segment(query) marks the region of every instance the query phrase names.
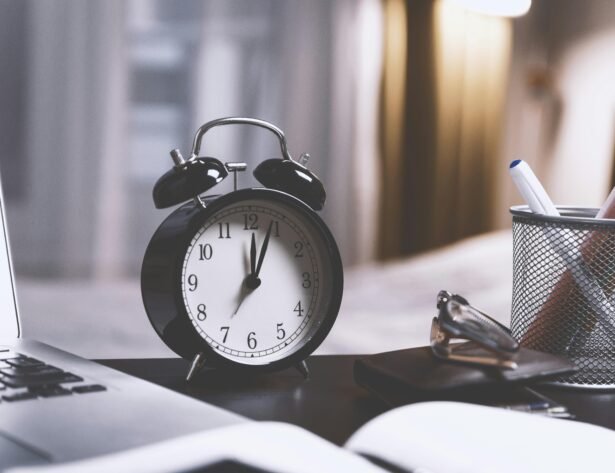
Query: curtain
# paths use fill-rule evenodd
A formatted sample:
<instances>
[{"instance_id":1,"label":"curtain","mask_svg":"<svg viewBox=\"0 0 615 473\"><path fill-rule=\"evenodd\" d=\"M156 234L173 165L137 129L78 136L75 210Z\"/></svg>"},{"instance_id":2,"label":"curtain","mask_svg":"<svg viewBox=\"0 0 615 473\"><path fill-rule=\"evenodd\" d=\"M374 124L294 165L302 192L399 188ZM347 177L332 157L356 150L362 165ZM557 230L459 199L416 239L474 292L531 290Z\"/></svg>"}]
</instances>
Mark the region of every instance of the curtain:
<instances>
[{"instance_id":1,"label":"curtain","mask_svg":"<svg viewBox=\"0 0 615 473\"><path fill-rule=\"evenodd\" d=\"M9 31L27 31L17 42L5 42L0 58L8 71L26 69L22 79L0 83L0 101L19 110L1 120L6 130L0 140L13 133L11 151L1 155L6 189L11 199L7 202L15 263L19 275L113 279L138 276L146 243L169 211L155 210L151 198L153 183L173 165L167 153L178 146L187 155L196 128L208 120L225 116L253 116L274 122L286 132L289 148L296 159L303 152L311 153L310 167L324 182L329 197L322 215L338 241L345 265L372 259L376 252L379 181L377 133L381 46L381 0L303 0L193 0L175 3L162 0L57 0L49 2L29 1L21 8L0 4L1 22ZM279 146L273 136L259 129L225 127L208 134L202 152L225 161L247 161L250 170L240 177L240 187L258 186L250 171L263 159L279 156ZM232 178L215 189L222 194L232 189Z\"/></svg>"},{"instance_id":2,"label":"curtain","mask_svg":"<svg viewBox=\"0 0 615 473\"><path fill-rule=\"evenodd\" d=\"M339 0L334 3L333 44L333 59L331 86L331 103L328 110L331 130L328 158L330 163L328 213L332 230L340 242L340 249L345 266L361 264L375 259L377 254L378 218L381 189L381 171L378 158L378 109L380 101L379 94L382 68L383 30L382 7L379 0Z\"/></svg>"},{"instance_id":3,"label":"curtain","mask_svg":"<svg viewBox=\"0 0 615 473\"><path fill-rule=\"evenodd\" d=\"M380 189L380 171L378 165L378 111L382 45L382 20L380 0L312 0L286 0L282 2L271 2L267 10L264 3L244 3L254 6L253 19L258 12L260 27L268 33L253 38L244 33L243 45L233 36L222 35L213 25L234 9L225 1L206 2L201 43L195 60L196 66L194 97L194 129L206 121L221 116L238 115L255 116L277 123L285 132L291 153L296 159L303 151L312 155L308 165L323 181L327 192L327 200L322 215L338 242L344 264L350 266L374 259L377 252L377 220ZM222 159L240 155L252 170L263 157L279 156L279 148L274 137L261 130L229 128L212 133L207 143L207 152ZM243 185L259 185L249 172L241 178ZM230 180L218 189L230 191Z\"/></svg>"},{"instance_id":4,"label":"curtain","mask_svg":"<svg viewBox=\"0 0 615 473\"><path fill-rule=\"evenodd\" d=\"M495 184L505 163L500 156L500 143L510 50L511 31L508 20L472 14L446 1L420 0L385 0L385 57L381 115L382 131L383 188L387 189L381 204L380 257L390 258L431 249L493 228L497 189Z\"/></svg>"},{"instance_id":5,"label":"curtain","mask_svg":"<svg viewBox=\"0 0 615 473\"><path fill-rule=\"evenodd\" d=\"M118 171L130 161L123 144L125 88L124 81L126 69L121 47L124 33L124 6L121 0L80 2L57 0L53 2L27 2L22 27L27 34L27 40L19 54L26 58L26 73L23 81L24 101L23 121L19 123L24 141L24 153L10 158L22 161L25 170L23 193L20 199L7 205L13 255L16 267L22 273L46 276L59 274L73 276L114 271L121 257L116 247L118 236L109 218L120 219L123 207L121 182L117 177Z\"/></svg>"}]
</instances>

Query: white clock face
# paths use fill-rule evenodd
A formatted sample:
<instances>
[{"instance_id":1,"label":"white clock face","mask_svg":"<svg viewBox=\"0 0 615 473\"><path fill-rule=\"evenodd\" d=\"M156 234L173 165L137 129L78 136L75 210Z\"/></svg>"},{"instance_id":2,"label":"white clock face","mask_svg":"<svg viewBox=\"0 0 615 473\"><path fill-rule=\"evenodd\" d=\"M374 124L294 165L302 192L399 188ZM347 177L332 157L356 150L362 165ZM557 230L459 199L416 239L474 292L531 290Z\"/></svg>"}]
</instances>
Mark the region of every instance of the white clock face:
<instances>
[{"instance_id":1,"label":"white clock face","mask_svg":"<svg viewBox=\"0 0 615 473\"><path fill-rule=\"evenodd\" d=\"M194 237L187 250L182 269L182 293L187 313L200 336L219 354L236 362L253 365L269 363L286 357L298 350L311 338L321 323L331 299L331 266L323 237L313 223L293 207L283 203L262 199L250 199L227 206L208 219Z\"/></svg>"}]
</instances>

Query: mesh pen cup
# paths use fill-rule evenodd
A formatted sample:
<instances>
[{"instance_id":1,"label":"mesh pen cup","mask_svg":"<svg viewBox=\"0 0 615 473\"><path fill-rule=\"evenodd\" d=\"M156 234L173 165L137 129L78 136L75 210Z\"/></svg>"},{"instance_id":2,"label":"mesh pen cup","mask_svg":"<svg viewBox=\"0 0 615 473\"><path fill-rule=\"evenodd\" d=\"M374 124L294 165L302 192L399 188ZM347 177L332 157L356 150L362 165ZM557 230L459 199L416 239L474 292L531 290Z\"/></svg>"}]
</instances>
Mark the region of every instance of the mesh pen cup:
<instances>
[{"instance_id":1,"label":"mesh pen cup","mask_svg":"<svg viewBox=\"0 0 615 473\"><path fill-rule=\"evenodd\" d=\"M556 383L583 388L615 388L615 220L595 219L597 209L573 207L558 207L561 217L551 217L532 213L527 206L511 207L513 223L513 297L511 319L511 329L514 337L525 347L567 357L579 368L577 373L560 379Z\"/></svg>"}]
</instances>

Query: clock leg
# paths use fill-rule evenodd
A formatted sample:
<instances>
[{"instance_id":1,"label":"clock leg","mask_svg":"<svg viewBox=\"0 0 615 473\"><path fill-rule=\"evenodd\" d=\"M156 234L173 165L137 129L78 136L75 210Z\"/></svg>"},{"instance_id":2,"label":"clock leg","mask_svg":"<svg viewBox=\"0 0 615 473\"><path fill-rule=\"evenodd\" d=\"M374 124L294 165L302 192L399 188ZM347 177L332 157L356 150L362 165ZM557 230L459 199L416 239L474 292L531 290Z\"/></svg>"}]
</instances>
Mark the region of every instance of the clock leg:
<instances>
[{"instance_id":1,"label":"clock leg","mask_svg":"<svg viewBox=\"0 0 615 473\"><path fill-rule=\"evenodd\" d=\"M201 352L196 355L193 360L191 364L190 368L186 377L186 382L190 382L195 375L199 372L204 365L206 361L205 355Z\"/></svg>"},{"instance_id":2,"label":"clock leg","mask_svg":"<svg viewBox=\"0 0 615 473\"><path fill-rule=\"evenodd\" d=\"M304 378L304 379L308 379L309 377L309 370L305 359L298 364L295 367Z\"/></svg>"}]
</instances>

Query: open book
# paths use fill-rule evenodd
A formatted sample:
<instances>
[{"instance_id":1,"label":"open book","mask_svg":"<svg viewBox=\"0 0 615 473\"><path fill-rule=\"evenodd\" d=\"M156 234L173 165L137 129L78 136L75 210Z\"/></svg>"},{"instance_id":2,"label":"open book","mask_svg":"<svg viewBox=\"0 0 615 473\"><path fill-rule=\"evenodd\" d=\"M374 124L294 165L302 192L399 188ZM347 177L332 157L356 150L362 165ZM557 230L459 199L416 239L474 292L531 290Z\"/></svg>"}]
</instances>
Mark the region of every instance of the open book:
<instances>
[{"instance_id":1,"label":"open book","mask_svg":"<svg viewBox=\"0 0 615 473\"><path fill-rule=\"evenodd\" d=\"M15 468L10 473L85 473L120 472L145 473L199 471L235 471L232 466L243 467L242 471L293 473L337 472L368 473L399 472L444 473L477 473L614 471L613 448L615 444L615 431L579 422L560 420L488 407L452 402L425 402L402 407L388 412L372 420L355 432L342 449L301 428L289 424L272 422L255 422L206 431L149 446L79 462L51 466ZM224 464L228 469L216 468Z\"/></svg>"}]
</instances>

